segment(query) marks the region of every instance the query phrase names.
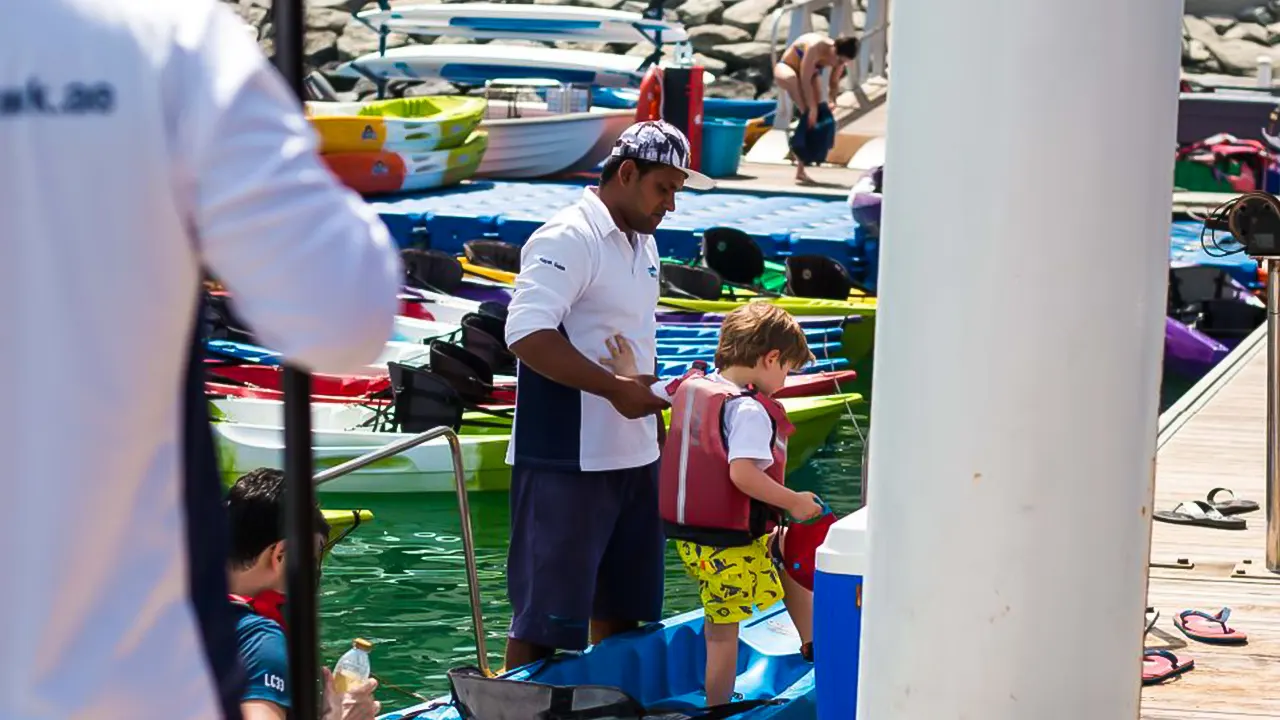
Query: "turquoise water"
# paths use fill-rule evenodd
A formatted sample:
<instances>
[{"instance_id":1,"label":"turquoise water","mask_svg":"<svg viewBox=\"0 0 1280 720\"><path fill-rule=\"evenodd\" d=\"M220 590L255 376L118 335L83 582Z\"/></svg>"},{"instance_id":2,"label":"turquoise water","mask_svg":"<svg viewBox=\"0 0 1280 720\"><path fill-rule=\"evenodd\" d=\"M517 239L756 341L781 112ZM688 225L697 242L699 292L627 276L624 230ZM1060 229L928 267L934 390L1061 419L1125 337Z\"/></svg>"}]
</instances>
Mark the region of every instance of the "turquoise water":
<instances>
[{"instance_id":1,"label":"turquoise water","mask_svg":"<svg viewBox=\"0 0 1280 720\"><path fill-rule=\"evenodd\" d=\"M329 503L336 507L372 509L376 518L334 549L324 568L321 593L322 658L331 665L356 636L375 642L372 664L383 685L378 695L387 711L416 703L405 691L431 698L447 692L446 670L476 662L456 499L450 494L390 496L331 495ZM495 669L501 665L505 633L510 617L504 586L509 516L507 493L476 493L470 497L490 663ZM841 515L856 509L861 501L861 464L863 445L858 428L846 417L810 462L787 480L792 487L817 492ZM697 606L695 587L687 580L672 550L668 555L665 611L668 616ZM1190 383L1169 383L1162 391L1162 409L1177 399ZM858 425L866 432L868 405L856 408Z\"/></svg>"},{"instance_id":2,"label":"turquoise water","mask_svg":"<svg viewBox=\"0 0 1280 720\"><path fill-rule=\"evenodd\" d=\"M476 662L456 499L450 494L390 496L334 495L328 502L335 507L363 507L372 510L376 518L339 545L325 564L321 592L321 657L330 666L350 644L352 637L364 637L376 644L371 658L374 672L384 684L378 695L387 711L417 702L412 697L388 688L391 684L430 698L447 692L446 670ZM501 665L505 633L510 617L504 586L509 514L507 493L476 493L470 497L490 663L495 669ZM859 505L862 443L854 423L846 418L805 468L790 477L788 485L820 494L838 515L850 512ZM665 609L667 616L697 607L696 587L686 579L673 551L668 553ZM865 430L867 406L856 408L858 422Z\"/></svg>"}]
</instances>

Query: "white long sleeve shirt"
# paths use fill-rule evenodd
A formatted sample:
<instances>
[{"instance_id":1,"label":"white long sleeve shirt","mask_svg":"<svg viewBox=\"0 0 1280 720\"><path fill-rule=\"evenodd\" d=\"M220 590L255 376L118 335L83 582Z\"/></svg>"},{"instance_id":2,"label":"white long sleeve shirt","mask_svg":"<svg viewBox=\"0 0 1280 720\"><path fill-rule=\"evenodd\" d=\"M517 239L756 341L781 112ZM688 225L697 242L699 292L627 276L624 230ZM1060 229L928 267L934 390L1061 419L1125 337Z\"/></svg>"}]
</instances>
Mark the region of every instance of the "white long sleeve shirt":
<instances>
[{"instance_id":1,"label":"white long sleeve shirt","mask_svg":"<svg viewBox=\"0 0 1280 720\"><path fill-rule=\"evenodd\" d=\"M353 372L375 359L391 330L401 269L384 227L358 197L339 186L314 153L316 141L295 99L230 10L213 0L39 0L5 6L0 28L0 380L4 385L0 446L4 522L0 522L0 719L218 718L214 670L202 650L201 622L189 597L194 553L209 519L193 517L182 439L184 374L194 326L202 266L213 272L233 292L239 312L265 343L312 371Z\"/></svg>"}]
</instances>

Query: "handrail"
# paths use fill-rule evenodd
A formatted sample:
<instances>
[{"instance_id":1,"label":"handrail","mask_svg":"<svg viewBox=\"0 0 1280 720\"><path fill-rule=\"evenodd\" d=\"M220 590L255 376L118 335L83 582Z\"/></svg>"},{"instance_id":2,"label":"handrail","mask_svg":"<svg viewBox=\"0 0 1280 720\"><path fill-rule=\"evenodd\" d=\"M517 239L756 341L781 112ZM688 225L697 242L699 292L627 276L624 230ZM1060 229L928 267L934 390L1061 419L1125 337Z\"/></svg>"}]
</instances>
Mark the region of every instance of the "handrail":
<instances>
[{"instance_id":1,"label":"handrail","mask_svg":"<svg viewBox=\"0 0 1280 720\"><path fill-rule=\"evenodd\" d=\"M360 469L380 460L388 458L443 436L449 444L461 523L461 528L478 664L482 672L487 676L494 675L488 663L483 616L481 607L476 557L460 440L455 431L448 426L441 426L389 444L319 473L314 476L314 482L317 486Z\"/></svg>"}]
</instances>

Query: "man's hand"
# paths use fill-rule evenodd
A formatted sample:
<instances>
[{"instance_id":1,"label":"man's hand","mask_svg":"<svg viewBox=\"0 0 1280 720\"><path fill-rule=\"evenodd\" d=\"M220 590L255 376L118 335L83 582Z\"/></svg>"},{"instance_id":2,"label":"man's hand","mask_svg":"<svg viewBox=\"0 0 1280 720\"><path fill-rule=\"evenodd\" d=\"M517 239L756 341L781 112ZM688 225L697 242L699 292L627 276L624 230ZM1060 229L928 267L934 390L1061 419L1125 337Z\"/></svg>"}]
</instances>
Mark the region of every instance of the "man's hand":
<instances>
[{"instance_id":1,"label":"man's hand","mask_svg":"<svg viewBox=\"0 0 1280 720\"><path fill-rule=\"evenodd\" d=\"M807 122L807 127L812 128L816 125L818 114L817 107L815 105L810 108L806 114Z\"/></svg>"},{"instance_id":2,"label":"man's hand","mask_svg":"<svg viewBox=\"0 0 1280 720\"><path fill-rule=\"evenodd\" d=\"M324 720L375 720L381 709L381 703L373 699L373 693L379 684L372 678L342 694L338 693L334 687L332 673L327 667L322 670L324 685L324 697L325 701Z\"/></svg>"},{"instance_id":3,"label":"man's hand","mask_svg":"<svg viewBox=\"0 0 1280 720\"><path fill-rule=\"evenodd\" d=\"M621 415L628 419L639 419L661 411L669 407L669 403L655 395L644 382L637 378L627 378L619 377L616 384L605 397Z\"/></svg>"}]
</instances>

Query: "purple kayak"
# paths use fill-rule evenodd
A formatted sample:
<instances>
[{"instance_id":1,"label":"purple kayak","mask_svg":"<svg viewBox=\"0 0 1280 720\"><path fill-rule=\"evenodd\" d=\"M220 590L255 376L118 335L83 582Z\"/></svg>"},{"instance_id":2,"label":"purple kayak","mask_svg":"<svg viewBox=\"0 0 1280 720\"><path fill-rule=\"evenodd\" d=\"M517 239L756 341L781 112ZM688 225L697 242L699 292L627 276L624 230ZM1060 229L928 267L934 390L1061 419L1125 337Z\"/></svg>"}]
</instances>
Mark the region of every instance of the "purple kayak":
<instances>
[{"instance_id":1,"label":"purple kayak","mask_svg":"<svg viewBox=\"0 0 1280 720\"><path fill-rule=\"evenodd\" d=\"M1188 379L1196 379L1202 376L1228 354L1229 349L1218 341L1171 318L1166 318L1164 357L1166 370Z\"/></svg>"}]
</instances>

